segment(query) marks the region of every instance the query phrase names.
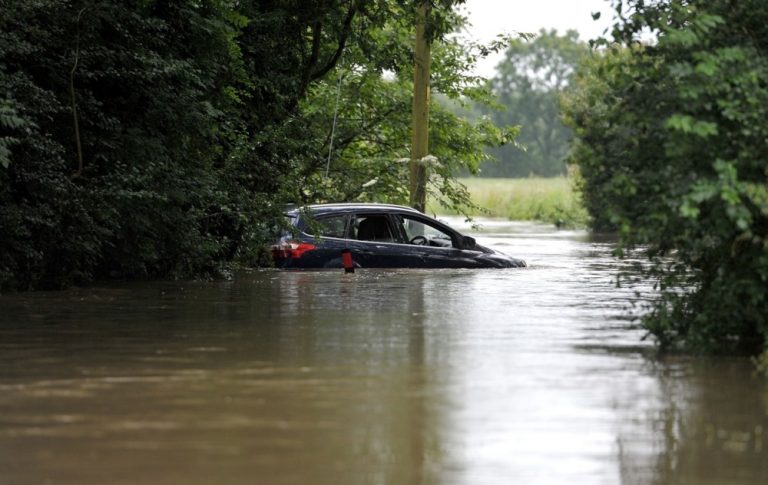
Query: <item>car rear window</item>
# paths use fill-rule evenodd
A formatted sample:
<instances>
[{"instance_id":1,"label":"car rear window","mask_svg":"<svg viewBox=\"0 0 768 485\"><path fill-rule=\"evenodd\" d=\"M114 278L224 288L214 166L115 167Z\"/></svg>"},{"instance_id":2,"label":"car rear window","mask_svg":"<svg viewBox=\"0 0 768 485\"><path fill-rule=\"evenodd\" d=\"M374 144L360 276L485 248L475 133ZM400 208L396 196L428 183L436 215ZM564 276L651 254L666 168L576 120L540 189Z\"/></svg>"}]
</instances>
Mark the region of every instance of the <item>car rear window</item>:
<instances>
[{"instance_id":1,"label":"car rear window","mask_svg":"<svg viewBox=\"0 0 768 485\"><path fill-rule=\"evenodd\" d=\"M271 233L277 237L282 238L289 237L292 233L292 228L294 227L297 220L297 215L288 213L284 215L282 223L276 222L271 228Z\"/></svg>"},{"instance_id":2,"label":"car rear window","mask_svg":"<svg viewBox=\"0 0 768 485\"><path fill-rule=\"evenodd\" d=\"M335 215L318 218L308 225L307 232L313 235L322 237L345 238L346 223L347 219L346 215Z\"/></svg>"}]
</instances>

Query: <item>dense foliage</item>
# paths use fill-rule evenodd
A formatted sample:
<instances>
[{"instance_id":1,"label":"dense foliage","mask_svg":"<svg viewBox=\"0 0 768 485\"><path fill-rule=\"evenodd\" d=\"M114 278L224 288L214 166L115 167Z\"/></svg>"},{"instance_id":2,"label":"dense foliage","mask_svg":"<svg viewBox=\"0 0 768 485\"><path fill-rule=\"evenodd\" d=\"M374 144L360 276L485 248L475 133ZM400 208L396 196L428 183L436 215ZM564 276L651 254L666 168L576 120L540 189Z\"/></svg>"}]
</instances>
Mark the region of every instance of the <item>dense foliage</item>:
<instances>
[{"instance_id":1,"label":"dense foliage","mask_svg":"<svg viewBox=\"0 0 768 485\"><path fill-rule=\"evenodd\" d=\"M497 161L483 164L482 176L499 177L552 176L566 174L566 159L571 135L570 130L562 121L559 98L569 83L578 64L589 52L588 44L579 40L577 32L571 30L561 35L554 31L541 30L532 40L516 40L506 49L504 58L497 67L497 73L491 80L492 89L497 98L499 109L482 107L480 111L498 125L520 125L520 135L517 139L520 146L511 144L491 149L490 153Z\"/></svg>"},{"instance_id":2,"label":"dense foliage","mask_svg":"<svg viewBox=\"0 0 768 485\"><path fill-rule=\"evenodd\" d=\"M625 20L614 28L615 43L580 71L566 111L577 136L571 159L581 170L585 200L597 228L618 228L624 249L643 248L651 259L650 271L657 279L662 295L645 321L651 333L666 347L684 347L693 351L758 353L766 348L768 334L768 104L768 5L759 0L692 0L648 3L639 1L617 2ZM641 43L649 32L658 34L658 42Z\"/></svg>"},{"instance_id":3,"label":"dense foliage","mask_svg":"<svg viewBox=\"0 0 768 485\"><path fill-rule=\"evenodd\" d=\"M349 45L333 75L314 84L301 104L301 113L313 150L304 154L297 173L302 189L301 202L364 200L407 204L409 197L407 183L411 136L411 99L413 90L412 19L407 7L392 4L389 22L383 24L369 23L365 27L369 43ZM462 46L456 38L445 38L432 48L432 98L430 131L429 194L442 204L453 207L469 204L468 192L452 175L462 169L475 173L482 161L488 159L482 146L497 146L514 138L516 130L498 128L487 120L469 121L450 108L456 103L487 102L491 96L482 79L471 76L469 70L480 46ZM445 21L452 25L459 25L464 20L452 13ZM502 49L500 44L485 49Z\"/></svg>"},{"instance_id":4,"label":"dense foliage","mask_svg":"<svg viewBox=\"0 0 768 485\"><path fill-rule=\"evenodd\" d=\"M217 139L210 119L219 117L229 100L224 92L222 79L234 76L227 65L217 61L231 49L233 27L223 10L206 12L175 5L158 3L129 8L118 3L77 4L52 0L38 0L27 2L2 2L0 64L0 90L12 121L4 118L2 129L12 143L0 173L0 281L3 287L56 287L86 280L97 274L117 272L133 275L201 269L199 264L229 250L224 239L214 237L227 222L206 212L209 207L226 205L230 200L219 191L220 178L215 171L216 153L208 148Z\"/></svg>"},{"instance_id":5,"label":"dense foliage","mask_svg":"<svg viewBox=\"0 0 768 485\"><path fill-rule=\"evenodd\" d=\"M258 1L198 0L87 1L81 0L0 0L0 289L56 288L104 277L197 276L216 273L229 261L257 262L286 201L303 203L336 200L402 200L407 178L397 160L408 156L414 2L403 0ZM451 178L459 165L475 170L483 156L477 143L499 143L515 133L498 130L489 123L469 124L436 105L433 114L434 192L443 194L450 205L466 201L466 191ZM428 34L435 44L433 90L456 99L488 95L464 71L478 54L444 38L463 21L452 9L464 0L434 0Z\"/></svg>"}]
</instances>

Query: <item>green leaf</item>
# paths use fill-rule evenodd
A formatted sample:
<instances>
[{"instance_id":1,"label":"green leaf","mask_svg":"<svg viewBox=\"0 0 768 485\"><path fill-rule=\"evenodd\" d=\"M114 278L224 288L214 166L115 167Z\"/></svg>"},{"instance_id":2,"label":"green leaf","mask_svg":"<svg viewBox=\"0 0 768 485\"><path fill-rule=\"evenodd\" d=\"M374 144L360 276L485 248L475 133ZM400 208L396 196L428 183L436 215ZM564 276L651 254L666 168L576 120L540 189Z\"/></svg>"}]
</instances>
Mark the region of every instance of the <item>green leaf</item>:
<instances>
[{"instance_id":1,"label":"green leaf","mask_svg":"<svg viewBox=\"0 0 768 485\"><path fill-rule=\"evenodd\" d=\"M675 114L668 118L664 125L666 128L688 134L694 134L700 137L704 138L718 134L717 123L697 120L688 115Z\"/></svg>"}]
</instances>

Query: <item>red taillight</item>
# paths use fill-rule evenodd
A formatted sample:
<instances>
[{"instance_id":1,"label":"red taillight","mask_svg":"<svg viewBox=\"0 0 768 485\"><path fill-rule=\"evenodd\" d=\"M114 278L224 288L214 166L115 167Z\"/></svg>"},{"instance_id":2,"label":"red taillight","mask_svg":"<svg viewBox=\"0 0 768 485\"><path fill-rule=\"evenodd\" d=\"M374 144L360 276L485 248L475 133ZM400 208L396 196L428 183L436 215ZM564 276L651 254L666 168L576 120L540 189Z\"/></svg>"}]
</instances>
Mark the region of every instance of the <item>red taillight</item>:
<instances>
[{"instance_id":1,"label":"red taillight","mask_svg":"<svg viewBox=\"0 0 768 485\"><path fill-rule=\"evenodd\" d=\"M287 259L291 258L296 259L300 258L307 252L316 249L315 245L309 243L299 242L287 242L279 245L273 246L273 255L275 259Z\"/></svg>"}]
</instances>

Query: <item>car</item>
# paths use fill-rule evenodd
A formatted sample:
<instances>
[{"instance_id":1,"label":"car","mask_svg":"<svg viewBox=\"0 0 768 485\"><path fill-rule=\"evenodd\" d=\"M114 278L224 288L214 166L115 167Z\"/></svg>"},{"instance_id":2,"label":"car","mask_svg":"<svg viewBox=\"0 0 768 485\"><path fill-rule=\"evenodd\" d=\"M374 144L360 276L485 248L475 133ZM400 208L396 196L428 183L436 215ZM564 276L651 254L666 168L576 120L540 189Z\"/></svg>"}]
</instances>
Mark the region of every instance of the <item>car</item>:
<instances>
[{"instance_id":1,"label":"car","mask_svg":"<svg viewBox=\"0 0 768 485\"><path fill-rule=\"evenodd\" d=\"M275 266L282 269L357 268L507 268L526 267L525 262L479 244L472 237L463 235L445 224L409 207L387 204L362 203L316 204L286 212L289 228L272 248Z\"/></svg>"}]
</instances>

